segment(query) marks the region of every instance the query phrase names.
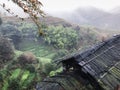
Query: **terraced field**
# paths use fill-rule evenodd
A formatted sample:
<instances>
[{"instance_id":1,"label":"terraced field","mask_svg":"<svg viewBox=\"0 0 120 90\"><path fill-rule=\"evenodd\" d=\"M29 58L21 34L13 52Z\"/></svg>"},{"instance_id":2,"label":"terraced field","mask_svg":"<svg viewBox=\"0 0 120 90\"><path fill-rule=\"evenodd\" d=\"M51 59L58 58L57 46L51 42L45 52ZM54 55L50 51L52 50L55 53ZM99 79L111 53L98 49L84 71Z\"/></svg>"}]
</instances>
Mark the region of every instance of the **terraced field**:
<instances>
[{"instance_id":1,"label":"terraced field","mask_svg":"<svg viewBox=\"0 0 120 90\"><path fill-rule=\"evenodd\" d=\"M51 59L56 53L56 50L50 46L44 44L40 44L36 42L37 43L33 42L35 43L31 42L22 42L20 45L20 50L23 51L28 51L29 52L30 51L31 52L38 57L47 58Z\"/></svg>"}]
</instances>

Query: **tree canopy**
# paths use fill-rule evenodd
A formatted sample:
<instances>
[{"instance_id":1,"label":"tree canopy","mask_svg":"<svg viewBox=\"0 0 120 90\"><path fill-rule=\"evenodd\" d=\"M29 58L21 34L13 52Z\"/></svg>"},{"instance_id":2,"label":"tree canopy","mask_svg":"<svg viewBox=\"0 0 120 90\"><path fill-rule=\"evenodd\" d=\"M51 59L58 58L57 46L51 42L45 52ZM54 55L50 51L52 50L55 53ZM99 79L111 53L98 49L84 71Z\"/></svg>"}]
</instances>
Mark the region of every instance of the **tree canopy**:
<instances>
[{"instance_id":1,"label":"tree canopy","mask_svg":"<svg viewBox=\"0 0 120 90\"><path fill-rule=\"evenodd\" d=\"M64 49L62 48L69 50L71 50L71 48L77 48L77 44L78 38L77 33L74 29L70 28L65 28L62 26L53 27L55 26L49 26L47 30L45 30L47 37L44 38L45 42L49 44L49 45L53 45L55 48Z\"/></svg>"}]
</instances>

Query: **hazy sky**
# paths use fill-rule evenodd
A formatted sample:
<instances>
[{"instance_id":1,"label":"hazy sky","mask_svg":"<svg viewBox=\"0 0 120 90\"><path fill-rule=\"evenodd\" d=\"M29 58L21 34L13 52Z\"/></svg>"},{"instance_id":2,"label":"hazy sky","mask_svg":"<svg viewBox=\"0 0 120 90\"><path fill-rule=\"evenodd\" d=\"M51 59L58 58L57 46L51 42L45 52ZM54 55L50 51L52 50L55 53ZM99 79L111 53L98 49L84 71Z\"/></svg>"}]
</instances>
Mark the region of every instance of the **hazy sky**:
<instances>
[{"instance_id":1,"label":"hazy sky","mask_svg":"<svg viewBox=\"0 0 120 90\"><path fill-rule=\"evenodd\" d=\"M79 7L86 7L91 6L95 7L108 11L116 7L120 6L120 0L41 0L44 5L44 9L48 11L70 11L75 9Z\"/></svg>"},{"instance_id":2,"label":"hazy sky","mask_svg":"<svg viewBox=\"0 0 120 90\"><path fill-rule=\"evenodd\" d=\"M43 4L44 5L43 10L50 12L53 12L58 11L56 12L63 11L71 11L79 7L88 7L90 6L105 10L106 11L108 11L116 7L120 7L120 0L40 0ZM20 14L22 10L17 8L17 6L14 6L16 5L9 2L9 4L7 0L0 0L0 4L1 3L5 2L7 7L8 5L11 9L12 7L13 12L15 12L19 14L19 12ZM1 7L0 9L1 11Z\"/></svg>"}]
</instances>

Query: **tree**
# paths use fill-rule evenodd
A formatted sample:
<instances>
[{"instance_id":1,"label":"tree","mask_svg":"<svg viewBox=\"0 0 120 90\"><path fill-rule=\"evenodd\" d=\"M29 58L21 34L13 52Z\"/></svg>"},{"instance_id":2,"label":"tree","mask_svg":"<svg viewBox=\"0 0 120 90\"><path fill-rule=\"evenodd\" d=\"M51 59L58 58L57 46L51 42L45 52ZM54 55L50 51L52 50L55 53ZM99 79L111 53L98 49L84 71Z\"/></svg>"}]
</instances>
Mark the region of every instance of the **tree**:
<instances>
[{"instance_id":1,"label":"tree","mask_svg":"<svg viewBox=\"0 0 120 90\"><path fill-rule=\"evenodd\" d=\"M41 29L41 25L39 20L38 17L40 16L44 17L45 14L44 13L41 9L41 5L42 7L43 5L40 1L36 0L9 0L7 1L11 1L16 4L21 8L22 8L24 12L28 14L33 21L34 21L38 28L39 34L42 35L43 33ZM20 15L15 15L13 11L12 13L11 11L8 7L7 9L5 3L1 4L0 5L1 6L9 13L23 20L25 19L20 17L18 16Z\"/></svg>"},{"instance_id":2,"label":"tree","mask_svg":"<svg viewBox=\"0 0 120 90\"><path fill-rule=\"evenodd\" d=\"M70 28L65 28L62 26L56 26L58 27L52 26L50 26L46 29L48 30L43 31L46 32L46 37L44 38L45 42L49 44L49 45L53 45L55 48L64 49L70 50L77 47L78 36L76 31L74 29Z\"/></svg>"},{"instance_id":3,"label":"tree","mask_svg":"<svg viewBox=\"0 0 120 90\"><path fill-rule=\"evenodd\" d=\"M13 47L12 46L9 40L0 36L0 68L2 68L5 63L13 59L14 55Z\"/></svg>"},{"instance_id":4,"label":"tree","mask_svg":"<svg viewBox=\"0 0 120 90\"><path fill-rule=\"evenodd\" d=\"M22 35L20 31L12 25L6 24L2 25L0 28L0 32L2 35L11 39L15 47L15 49L19 49L19 45L22 39Z\"/></svg>"},{"instance_id":5,"label":"tree","mask_svg":"<svg viewBox=\"0 0 120 90\"><path fill-rule=\"evenodd\" d=\"M18 59L19 63L23 66L25 66L27 64L32 64L35 60L36 62L36 57L30 52L26 52L22 54L18 57Z\"/></svg>"}]
</instances>

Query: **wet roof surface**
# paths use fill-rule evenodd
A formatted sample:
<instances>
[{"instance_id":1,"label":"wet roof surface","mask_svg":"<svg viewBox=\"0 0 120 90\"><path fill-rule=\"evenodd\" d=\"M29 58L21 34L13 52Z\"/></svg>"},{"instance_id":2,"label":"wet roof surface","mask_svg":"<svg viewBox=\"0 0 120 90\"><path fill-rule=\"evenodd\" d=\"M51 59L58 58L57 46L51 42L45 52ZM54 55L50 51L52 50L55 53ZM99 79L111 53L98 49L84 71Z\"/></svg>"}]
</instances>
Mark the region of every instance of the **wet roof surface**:
<instances>
[{"instance_id":1,"label":"wet roof surface","mask_svg":"<svg viewBox=\"0 0 120 90\"><path fill-rule=\"evenodd\" d=\"M118 85L120 85L120 35L117 35L110 39L100 43L81 53L79 53L79 52L75 54L70 57L65 58L60 61L60 62L69 61L70 58L73 58L74 61L78 63L78 66L79 64L82 68L82 71L88 73L92 76L100 83L104 86L103 87L109 90L113 89Z\"/></svg>"}]
</instances>

